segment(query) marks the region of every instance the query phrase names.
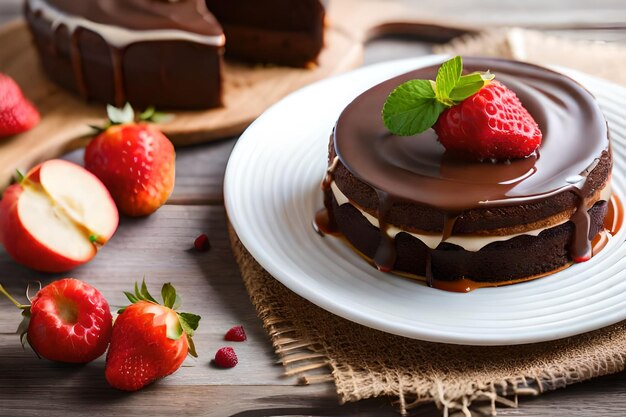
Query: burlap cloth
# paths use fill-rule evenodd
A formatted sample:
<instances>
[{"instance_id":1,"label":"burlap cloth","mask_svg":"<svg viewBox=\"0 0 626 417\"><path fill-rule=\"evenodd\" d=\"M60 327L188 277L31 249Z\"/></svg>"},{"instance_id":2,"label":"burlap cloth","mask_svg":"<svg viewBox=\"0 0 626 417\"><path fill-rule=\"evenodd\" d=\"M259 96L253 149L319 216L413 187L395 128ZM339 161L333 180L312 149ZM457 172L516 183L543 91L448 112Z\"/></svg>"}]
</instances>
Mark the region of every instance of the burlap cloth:
<instances>
[{"instance_id":1,"label":"burlap cloth","mask_svg":"<svg viewBox=\"0 0 626 417\"><path fill-rule=\"evenodd\" d=\"M442 410L444 416L457 409L470 416L469 406L472 402L488 400L491 404L492 415L496 413L496 403L516 407L518 395L535 395L596 377L622 371L626 362L626 322L586 334L552 342L510 347L478 347L441 344L409 339L374 330L346 320L325 311L293 293L268 274L250 255L230 227L232 247L247 289L288 375L298 375L303 383L334 382L341 403L388 395L397 403L400 413L405 414L416 405L433 402ZM518 29L503 29L472 38L460 39L439 48L437 52L501 56L545 64L559 64L578 69L626 84L626 74L620 69L626 66L626 49L613 45L568 41Z\"/></svg>"}]
</instances>

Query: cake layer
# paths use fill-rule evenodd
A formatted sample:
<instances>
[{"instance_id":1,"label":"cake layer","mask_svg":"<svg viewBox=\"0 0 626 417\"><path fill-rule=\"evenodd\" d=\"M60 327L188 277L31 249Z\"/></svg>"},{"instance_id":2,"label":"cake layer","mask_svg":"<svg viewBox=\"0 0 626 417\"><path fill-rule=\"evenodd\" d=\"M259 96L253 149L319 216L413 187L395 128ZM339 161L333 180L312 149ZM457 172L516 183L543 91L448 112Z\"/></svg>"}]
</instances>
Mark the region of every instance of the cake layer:
<instances>
[{"instance_id":1,"label":"cake layer","mask_svg":"<svg viewBox=\"0 0 626 417\"><path fill-rule=\"evenodd\" d=\"M503 283L543 274L556 270L571 263L570 248L575 231L574 223L569 222L544 230L536 236L528 235L517 236L507 240L493 242L476 251L468 251L457 245L445 242L440 243L434 250L430 248L420 240L405 232L398 233L392 241L397 255L391 270L424 277L430 275L431 284L435 281L456 281L464 278L477 282ZM373 225L351 204L338 205L331 191L326 191L331 202L330 209L340 232L357 250L370 259L374 259L381 243L381 231ZM595 236L602 228L607 209L607 201L600 201L589 210L590 220L589 237Z\"/></svg>"},{"instance_id":2,"label":"cake layer","mask_svg":"<svg viewBox=\"0 0 626 417\"><path fill-rule=\"evenodd\" d=\"M569 190L547 194L547 198L505 206L474 207L458 211L451 234L475 233L484 231L514 228L523 225L539 222L546 218L564 213L570 213L575 210L579 199L576 192ZM398 199L387 212L387 222L409 230L420 230L435 233L442 233L449 211L437 206ZM339 159L332 173L332 178L349 199L370 213L376 213L379 208L380 199L376 189L352 174ZM611 153L607 150L601 152L595 166L588 175L581 191L585 199L589 200L608 185L612 163ZM336 157L333 138L331 138L330 156L331 160ZM453 194L462 195L463 190L458 190Z\"/></svg>"},{"instance_id":3,"label":"cake layer","mask_svg":"<svg viewBox=\"0 0 626 417\"><path fill-rule=\"evenodd\" d=\"M221 23L227 38L226 56L246 61L271 63L301 67L314 62L323 46L324 35L325 2L318 0L273 0L269 1L247 0L205 0L209 9Z\"/></svg>"},{"instance_id":4,"label":"cake layer","mask_svg":"<svg viewBox=\"0 0 626 417\"><path fill-rule=\"evenodd\" d=\"M138 107L153 105L162 108L209 108L221 105L221 59L223 52L224 38L221 27L208 11L203 0L186 0L178 2L143 0L93 0L85 1L63 0L26 0L25 16L34 38L44 69L50 78L64 87L80 94L86 99L122 105L127 101Z\"/></svg>"},{"instance_id":5,"label":"cake layer","mask_svg":"<svg viewBox=\"0 0 626 417\"><path fill-rule=\"evenodd\" d=\"M566 223L571 216L570 212L554 216L538 224L528 224L506 230L499 229L496 234L490 230L469 234L452 235L444 237L442 233L429 233L419 230L412 230L404 229L393 224L387 224L386 234L391 238L395 238L399 233L407 233L419 240L431 249L436 249L442 241L459 246L465 250L475 252L492 243L499 241L505 241L518 236L524 235L537 236L545 230ZM379 228L380 223L375 213L368 212L347 198L334 182L330 185L330 191L334 200L338 206L351 205L374 227ZM611 197L611 187L608 185L600 191L586 204L590 207L601 201L607 202Z\"/></svg>"}]
</instances>

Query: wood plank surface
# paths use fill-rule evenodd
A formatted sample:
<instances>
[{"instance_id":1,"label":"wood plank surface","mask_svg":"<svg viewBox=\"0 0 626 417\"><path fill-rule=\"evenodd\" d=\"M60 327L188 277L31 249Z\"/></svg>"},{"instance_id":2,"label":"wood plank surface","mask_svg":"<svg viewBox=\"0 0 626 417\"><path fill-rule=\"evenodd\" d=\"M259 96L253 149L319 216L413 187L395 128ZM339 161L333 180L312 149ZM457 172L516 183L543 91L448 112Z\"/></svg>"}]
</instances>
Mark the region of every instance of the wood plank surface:
<instances>
[{"instance_id":1,"label":"wood plank surface","mask_svg":"<svg viewBox=\"0 0 626 417\"><path fill-rule=\"evenodd\" d=\"M59 365L35 358L31 351L22 349L14 332L19 320L19 312L8 302L0 300L0 416L159 416L186 415L254 417L267 416L347 416L384 417L397 415L387 398L339 406L331 384L299 386L297 379L283 377L270 343L247 297L230 249L225 227L225 214L222 205L223 172L235 139L177 150L177 184L169 204L150 218L135 220L124 219L116 236L91 263L75 270L71 275L96 285L112 304L124 304L122 290L144 275L153 289L164 281L171 281L178 287L187 309L203 315L196 342L200 358L189 358L177 373L137 393L127 394L111 389L103 379L104 358L82 367ZM457 0L405 0L416 16L432 22L453 21L463 25L496 25L509 24L538 27L577 38L618 42L626 41L626 3L622 0L574 0L544 1L484 0L479 3ZM498 416L554 417L626 416L626 373L620 373L533 398L521 398L519 409L498 409ZM431 44L413 38L379 39L371 42L365 52L366 64L429 53ZM225 330L236 324L243 324L249 336L249 341L235 345L240 359L239 367L229 370L218 370L208 364L216 349L224 344L221 339ZM48 283L61 275L40 275L16 265L0 249L0 281L19 296L28 281L38 280ZM19 14L19 0L0 0L0 23ZM193 240L202 231L209 235L213 247L207 254L190 251ZM423 417L440 417L442 412L429 405L418 408L412 415ZM379 7L393 7L399 0L377 0ZM78 151L66 157L79 162L83 155ZM487 415L489 408L479 407L474 415ZM332 0L346 6L350 0ZM375 0L358 0L361 5Z\"/></svg>"}]
</instances>

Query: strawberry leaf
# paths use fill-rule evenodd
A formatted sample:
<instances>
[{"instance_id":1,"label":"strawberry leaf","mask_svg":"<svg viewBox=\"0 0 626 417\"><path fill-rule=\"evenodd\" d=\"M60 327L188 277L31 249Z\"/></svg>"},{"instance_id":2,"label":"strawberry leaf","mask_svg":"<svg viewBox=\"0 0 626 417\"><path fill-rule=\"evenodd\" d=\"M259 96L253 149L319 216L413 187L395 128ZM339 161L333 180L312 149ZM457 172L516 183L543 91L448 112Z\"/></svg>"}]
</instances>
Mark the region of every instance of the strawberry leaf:
<instances>
[{"instance_id":1,"label":"strawberry leaf","mask_svg":"<svg viewBox=\"0 0 626 417\"><path fill-rule=\"evenodd\" d=\"M412 80L398 86L388 97L383 108L383 120L386 127L393 133L398 135L407 136L420 133L431 127L446 107L437 100L430 81L426 80Z\"/></svg>"},{"instance_id":2,"label":"strawberry leaf","mask_svg":"<svg viewBox=\"0 0 626 417\"><path fill-rule=\"evenodd\" d=\"M166 122L172 119L173 115L166 113L156 111L155 106L150 106L140 114L139 119L142 121L151 122L155 123Z\"/></svg>"},{"instance_id":3,"label":"strawberry leaf","mask_svg":"<svg viewBox=\"0 0 626 417\"><path fill-rule=\"evenodd\" d=\"M181 312L177 314L181 325L187 336L188 342L188 352L191 356L196 357L198 356L195 347L195 345L192 338L194 334L195 330L197 330L201 317L191 313L187 313Z\"/></svg>"},{"instance_id":4,"label":"strawberry leaf","mask_svg":"<svg viewBox=\"0 0 626 417\"><path fill-rule=\"evenodd\" d=\"M145 282L145 278L143 278L142 281L141 289L140 294L141 295L143 300L152 302L156 304L158 304L158 303L154 297L150 294L147 288L147 286Z\"/></svg>"},{"instance_id":5,"label":"strawberry leaf","mask_svg":"<svg viewBox=\"0 0 626 417\"><path fill-rule=\"evenodd\" d=\"M168 113L159 112L155 112L151 118L150 121L156 123L164 123L169 121L173 119L174 117L173 115Z\"/></svg>"},{"instance_id":6,"label":"strawberry leaf","mask_svg":"<svg viewBox=\"0 0 626 417\"><path fill-rule=\"evenodd\" d=\"M154 115L156 110L154 106L150 106L147 108L140 114L139 119L142 121L147 121L151 120L152 116Z\"/></svg>"},{"instance_id":7,"label":"strawberry leaf","mask_svg":"<svg viewBox=\"0 0 626 417\"><path fill-rule=\"evenodd\" d=\"M180 300L178 296L174 287L169 282L163 285L161 292L163 303L166 307L173 309L176 304L180 305ZM178 298L178 303L176 302Z\"/></svg>"},{"instance_id":8,"label":"strawberry leaf","mask_svg":"<svg viewBox=\"0 0 626 417\"><path fill-rule=\"evenodd\" d=\"M21 344L24 349L27 342L27 333L30 322L31 314L30 309L24 309L21 314L22 314L22 319L15 333L19 334Z\"/></svg>"},{"instance_id":9,"label":"strawberry leaf","mask_svg":"<svg viewBox=\"0 0 626 417\"><path fill-rule=\"evenodd\" d=\"M125 291L124 293L128 300L133 304L138 302L139 300L133 293Z\"/></svg>"},{"instance_id":10,"label":"strawberry leaf","mask_svg":"<svg viewBox=\"0 0 626 417\"><path fill-rule=\"evenodd\" d=\"M93 125L92 124L88 124L88 126L94 130L93 134L99 134L103 132L111 126L111 124L112 123L108 122L104 124L106 125L101 126Z\"/></svg>"},{"instance_id":11,"label":"strawberry leaf","mask_svg":"<svg viewBox=\"0 0 626 417\"><path fill-rule=\"evenodd\" d=\"M179 312L178 314L182 325L186 332L189 336L193 336L194 332L198 328L201 317L197 315L191 313Z\"/></svg>"},{"instance_id":12,"label":"strawberry leaf","mask_svg":"<svg viewBox=\"0 0 626 417\"><path fill-rule=\"evenodd\" d=\"M134 121L134 112L130 104L126 102L126 105L121 109L115 107L111 105L107 105L107 115L111 124L121 124L130 123Z\"/></svg>"},{"instance_id":13,"label":"strawberry leaf","mask_svg":"<svg viewBox=\"0 0 626 417\"><path fill-rule=\"evenodd\" d=\"M18 183L22 183L24 181L25 177L19 169L16 169L16 178L18 182Z\"/></svg>"},{"instance_id":14,"label":"strawberry leaf","mask_svg":"<svg viewBox=\"0 0 626 417\"><path fill-rule=\"evenodd\" d=\"M188 352L192 357L197 358L198 356L193 339L190 337L188 337Z\"/></svg>"}]
</instances>

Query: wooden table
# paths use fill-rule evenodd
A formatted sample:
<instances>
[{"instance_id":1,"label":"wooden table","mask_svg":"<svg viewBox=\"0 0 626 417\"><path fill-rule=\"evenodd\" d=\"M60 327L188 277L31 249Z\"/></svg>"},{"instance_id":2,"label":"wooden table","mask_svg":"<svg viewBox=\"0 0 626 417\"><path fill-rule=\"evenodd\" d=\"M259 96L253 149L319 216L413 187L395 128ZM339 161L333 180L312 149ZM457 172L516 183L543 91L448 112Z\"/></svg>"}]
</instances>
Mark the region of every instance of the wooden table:
<instances>
[{"instance_id":1,"label":"wooden table","mask_svg":"<svg viewBox=\"0 0 626 417\"><path fill-rule=\"evenodd\" d=\"M90 282L100 289L112 305L125 305L122 291L130 289L132 282L144 276L155 291L166 281L174 283L182 296L186 310L201 313L203 317L196 339L199 358L187 360L177 373L137 393L129 394L110 389L103 377L104 358L80 367L55 364L36 358L32 351L22 349L14 332L19 322L19 313L9 302L0 300L0 416L47 416L152 415L261 416L311 415L320 416L397 416L386 398L339 406L331 383L300 387L296 378L283 377L270 343L246 294L230 249L225 224L222 190L224 168L236 138L211 144L178 150L176 189L169 203L153 216L138 220L124 219L115 237L90 264L72 271L71 276ZM579 38L626 42L626 3L621 0L586 1L580 0L545 1L481 0L479 6L460 0L413 1L429 20L448 18L464 24L482 25L512 24L537 27ZM521 409L500 409L500 416L621 416L626 414L626 373L621 373L531 399L521 399ZM430 46L414 39L386 39L373 41L366 50L366 63L429 53ZM221 338L227 329L239 323L246 328L250 340L236 345L241 364L232 370L215 369L208 364L215 351L224 344ZM16 265L0 250L0 280L13 294L21 294L28 282L38 280L45 284L61 276L37 274ZM18 15L18 0L0 0L0 23ZM190 249L195 237L203 232L209 235L213 249L206 253L197 253ZM441 416L433 406L424 406L414 413L419 416ZM66 157L80 162L79 152Z\"/></svg>"}]
</instances>

